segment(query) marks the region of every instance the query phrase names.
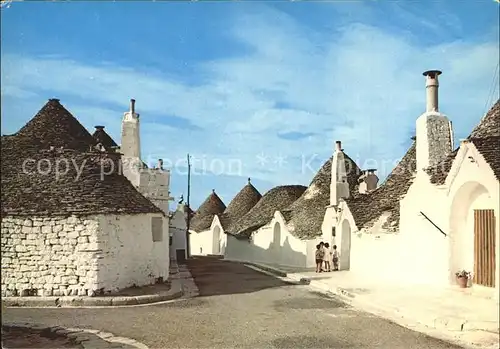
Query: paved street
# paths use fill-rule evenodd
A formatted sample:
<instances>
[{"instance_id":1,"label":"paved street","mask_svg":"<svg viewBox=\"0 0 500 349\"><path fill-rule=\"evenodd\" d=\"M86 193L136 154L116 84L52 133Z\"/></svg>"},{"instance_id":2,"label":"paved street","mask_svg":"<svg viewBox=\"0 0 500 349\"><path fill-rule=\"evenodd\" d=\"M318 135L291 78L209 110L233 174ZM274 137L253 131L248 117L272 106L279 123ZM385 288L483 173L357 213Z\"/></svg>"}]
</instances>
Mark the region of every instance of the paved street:
<instances>
[{"instance_id":1,"label":"paved street","mask_svg":"<svg viewBox=\"0 0 500 349\"><path fill-rule=\"evenodd\" d=\"M168 304L129 308L79 309L62 308L56 309L5 309L3 321L30 321L48 325L100 329L117 335L135 339L153 348L357 348L409 349L414 348L460 348L401 327L395 324L348 307L339 301L335 301L310 292L305 286L289 285L275 278L257 272L240 264L225 262L215 259L202 258L189 260L189 267L200 292L200 297Z\"/></svg>"}]
</instances>

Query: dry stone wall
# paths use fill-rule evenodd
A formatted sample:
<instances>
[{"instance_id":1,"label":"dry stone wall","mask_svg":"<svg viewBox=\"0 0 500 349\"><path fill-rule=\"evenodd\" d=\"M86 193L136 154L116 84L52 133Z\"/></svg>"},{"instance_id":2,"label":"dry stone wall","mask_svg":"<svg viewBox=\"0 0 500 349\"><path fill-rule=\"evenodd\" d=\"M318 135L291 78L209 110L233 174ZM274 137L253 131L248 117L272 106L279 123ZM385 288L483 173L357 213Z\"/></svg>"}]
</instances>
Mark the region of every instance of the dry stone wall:
<instances>
[{"instance_id":1,"label":"dry stone wall","mask_svg":"<svg viewBox=\"0 0 500 349\"><path fill-rule=\"evenodd\" d=\"M2 253L1 290L2 296L54 296L77 295L94 295L97 291L97 280L99 252L97 238L98 222L94 220L82 219L73 216L66 218L23 218L6 216L1 219L1 249Z\"/></svg>"}]
</instances>

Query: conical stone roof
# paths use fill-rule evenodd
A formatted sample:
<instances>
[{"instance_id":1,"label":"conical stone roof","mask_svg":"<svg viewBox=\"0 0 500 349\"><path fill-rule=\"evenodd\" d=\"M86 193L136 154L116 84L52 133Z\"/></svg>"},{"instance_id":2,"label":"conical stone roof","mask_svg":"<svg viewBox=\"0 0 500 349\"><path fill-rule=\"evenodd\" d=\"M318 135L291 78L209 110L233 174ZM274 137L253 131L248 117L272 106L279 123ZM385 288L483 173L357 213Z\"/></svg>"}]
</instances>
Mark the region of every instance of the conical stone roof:
<instances>
[{"instance_id":1,"label":"conical stone roof","mask_svg":"<svg viewBox=\"0 0 500 349\"><path fill-rule=\"evenodd\" d=\"M498 100L483 117L467 138L476 141L473 143L481 144L480 147L484 144L493 143L493 146L497 142L496 138L500 136L500 100ZM431 183L439 185L444 184L451 168L454 160L458 152L459 148L458 146L454 151L447 156L442 162L433 167L426 169L426 171L430 177ZM480 141L477 139L486 139L486 138L490 139L490 142Z\"/></svg>"},{"instance_id":2,"label":"conical stone roof","mask_svg":"<svg viewBox=\"0 0 500 349\"><path fill-rule=\"evenodd\" d=\"M110 150L112 147L116 147L118 146L116 143L109 135L104 129L104 126L95 126L95 131L92 136L95 139L96 143L101 143L99 144L103 145L106 150Z\"/></svg>"},{"instance_id":3,"label":"conical stone roof","mask_svg":"<svg viewBox=\"0 0 500 349\"><path fill-rule=\"evenodd\" d=\"M407 193L413 181L414 175L416 171L416 144L415 140L406 153L380 186L375 190L366 194L356 194L345 200L355 221L357 227L360 229L377 219L385 212L390 212L387 222L389 228L396 230L399 225L400 212L399 211L401 198Z\"/></svg>"},{"instance_id":4,"label":"conical stone roof","mask_svg":"<svg viewBox=\"0 0 500 349\"><path fill-rule=\"evenodd\" d=\"M14 216L65 216L74 215L81 216L97 214L122 214L163 213L153 203L136 190L129 180L120 173L120 154L102 152L90 149L94 141L92 137L70 113L55 100L51 100L15 135L1 136L1 188L2 214Z\"/></svg>"},{"instance_id":5,"label":"conical stone roof","mask_svg":"<svg viewBox=\"0 0 500 349\"><path fill-rule=\"evenodd\" d=\"M56 148L60 148L84 151L88 151L90 147L96 143L92 136L68 110L61 105L58 99L50 99L28 123L15 134L21 142L22 138L39 149L48 149L52 146Z\"/></svg>"},{"instance_id":6,"label":"conical stone roof","mask_svg":"<svg viewBox=\"0 0 500 349\"><path fill-rule=\"evenodd\" d=\"M289 206L301 196L307 188L307 187L300 185L286 185L284 186L277 186L268 191L248 213L236 222L230 233L243 237L246 237L250 234L271 221L275 212L282 210Z\"/></svg>"},{"instance_id":7,"label":"conical stone roof","mask_svg":"<svg viewBox=\"0 0 500 349\"><path fill-rule=\"evenodd\" d=\"M315 176L306 191L302 194L300 198L291 204L287 209L282 212L287 222L287 226L291 234L301 239L313 238L321 235L321 228L323 221L326 208L330 203L330 190L331 178L332 156L324 164ZM344 160L347 173L347 180L351 195L355 194L358 189L358 178L361 176L362 172L355 162L344 152Z\"/></svg>"},{"instance_id":8,"label":"conical stone roof","mask_svg":"<svg viewBox=\"0 0 500 349\"><path fill-rule=\"evenodd\" d=\"M233 225L254 207L259 201L262 197L261 193L251 184L250 177L247 183L233 199L227 207L225 211L220 215L219 214L219 219L223 227L224 231L231 231Z\"/></svg>"},{"instance_id":9,"label":"conical stone roof","mask_svg":"<svg viewBox=\"0 0 500 349\"><path fill-rule=\"evenodd\" d=\"M479 138L500 137L500 98L490 109L481 120L479 124L475 127L471 133L468 138Z\"/></svg>"},{"instance_id":10,"label":"conical stone roof","mask_svg":"<svg viewBox=\"0 0 500 349\"><path fill-rule=\"evenodd\" d=\"M220 198L215 192L215 190L214 189L210 195L207 198L201 205L196 212L190 222L190 230L198 232L204 231L209 229L212 223L214 216L217 215L222 214L226 208L225 204L224 204Z\"/></svg>"}]
</instances>

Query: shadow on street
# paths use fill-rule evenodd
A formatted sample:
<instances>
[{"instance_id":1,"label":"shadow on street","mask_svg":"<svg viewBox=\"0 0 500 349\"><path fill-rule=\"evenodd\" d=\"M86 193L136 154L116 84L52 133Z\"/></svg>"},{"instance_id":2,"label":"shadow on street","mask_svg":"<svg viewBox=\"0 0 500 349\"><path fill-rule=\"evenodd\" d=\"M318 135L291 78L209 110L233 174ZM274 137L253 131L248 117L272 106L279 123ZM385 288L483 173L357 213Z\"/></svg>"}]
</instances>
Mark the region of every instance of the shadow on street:
<instances>
[{"instance_id":1,"label":"shadow on street","mask_svg":"<svg viewBox=\"0 0 500 349\"><path fill-rule=\"evenodd\" d=\"M290 284L268 275L263 274L251 269L240 263L226 262L216 258L208 257L194 257L187 260L186 263L199 290L200 296L224 295L233 294L249 293L275 287L290 286Z\"/></svg>"}]
</instances>

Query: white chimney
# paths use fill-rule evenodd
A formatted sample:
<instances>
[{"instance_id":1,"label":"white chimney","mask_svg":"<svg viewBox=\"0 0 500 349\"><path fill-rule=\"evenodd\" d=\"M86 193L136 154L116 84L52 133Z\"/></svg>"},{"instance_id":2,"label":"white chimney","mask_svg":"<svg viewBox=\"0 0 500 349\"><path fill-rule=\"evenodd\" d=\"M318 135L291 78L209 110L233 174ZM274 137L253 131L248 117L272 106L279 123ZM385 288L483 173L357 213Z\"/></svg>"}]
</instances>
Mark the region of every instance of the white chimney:
<instances>
[{"instance_id":1,"label":"white chimney","mask_svg":"<svg viewBox=\"0 0 500 349\"><path fill-rule=\"evenodd\" d=\"M135 99L131 99L129 111L125 112L122 122L121 143L121 150L124 156L127 157L136 159L136 160L140 158L140 136L139 115L135 111Z\"/></svg>"},{"instance_id":2,"label":"white chimney","mask_svg":"<svg viewBox=\"0 0 500 349\"><path fill-rule=\"evenodd\" d=\"M438 76L442 74L442 72L438 70L430 70L424 72L423 75L426 76L426 112L430 112L434 111L437 112L439 111L438 98L438 91L439 85Z\"/></svg>"},{"instance_id":3,"label":"white chimney","mask_svg":"<svg viewBox=\"0 0 500 349\"><path fill-rule=\"evenodd\" d=\"M334 206L338 205L341 198L347 198L350 196L349 187L347 180L347 171L352 169L346 167L346 160L344 154L342 150L342 146L341 141L336 141L335 150L333 153L331 167L330 199L330 205Z\"/></svg>"},{"instance_id":4,"label":"white chimney","mask_svg":"<svg viewBox=\"0 0 500 349\"><path fill-rule=\"evenodd\" d=\"M341 141L336 141L336 150L337 152L341 152L342 150Z\"/></svg>"}]
</instances>

